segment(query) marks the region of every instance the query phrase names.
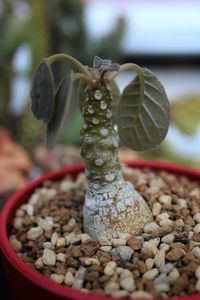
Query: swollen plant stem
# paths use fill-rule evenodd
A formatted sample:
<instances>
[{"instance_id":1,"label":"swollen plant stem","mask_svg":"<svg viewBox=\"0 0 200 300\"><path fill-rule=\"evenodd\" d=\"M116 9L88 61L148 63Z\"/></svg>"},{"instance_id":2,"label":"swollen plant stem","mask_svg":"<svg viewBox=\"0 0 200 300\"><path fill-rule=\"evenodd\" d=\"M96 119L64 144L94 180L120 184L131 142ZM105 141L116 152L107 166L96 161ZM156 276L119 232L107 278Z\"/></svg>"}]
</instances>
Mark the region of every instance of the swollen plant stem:
<instances>
[{"instance_id":1,"label":"swollen plant stem","mask_svg":"<svg viewBox=\"0 0 200 300\"><path fill-rule=\"evenodd\" d=\"M132 185L124 180L122 175L121 168L118 157L118 135L112 124L111 102L112 102L111 88L108 84L102 81L97 81L96 85L88 86L86 100L84 105L83 116L85 122L81 131L82 141L82 148L81 153L85 161L86 169L86 174L88 181L89 187L86 195L83 213L84 220L84 226L85 232L98 239L105 236L111 238L118 237L120 233L139 234L144 225L151 219L151 214L147 205L141 196L137 193Z\"/></svg>"}]
</instances>

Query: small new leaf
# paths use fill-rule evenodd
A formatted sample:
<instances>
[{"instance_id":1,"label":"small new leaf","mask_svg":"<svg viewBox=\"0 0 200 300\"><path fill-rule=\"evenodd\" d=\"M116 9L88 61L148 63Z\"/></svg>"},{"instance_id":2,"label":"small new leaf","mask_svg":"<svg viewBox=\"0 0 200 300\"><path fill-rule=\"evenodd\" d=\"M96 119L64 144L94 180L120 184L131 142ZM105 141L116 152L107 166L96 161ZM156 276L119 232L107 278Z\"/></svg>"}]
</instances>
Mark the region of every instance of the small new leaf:
<instances>
[{"instance_id":1,"label":"small new leaf","mask_svg":"<svg viewBox=\"0 0 200 300\"><path fill-rule=\"evenodd\" d=\"M160 144L163 140L167 133L170 121L170 109L168 99L164 88L155 75L150 70L143 68L142 71L144 82L144 86L141 92L141 84L139 76L136 76L135 78L123 91L119 105L117 119L120 140L122 144L134 150L146 150L154 147Z\"/></svg>"},{"instance_id":2,"label":"small new leaf","mask_svg":"<svg viewBox=\"0 0 200 300\"><path fill-rule=\"evenodd\" d=\"M48 149L51 149L55 144L62 128L69 113L70 101L71 103L72 98L73 84L73 80L71 75L67 75L63 80L58 88L56 93L55 96L55 104L56 102L54 113L50 121L47 125L46 140L46 145Z\"/></svg>"},{"instance_id":3,"label":"small new leaf","mask_svg":"<svg viewBox=\"0 0 200 300\"><path fill-rule=\"evenodd\" d=\"M47 62L47 60L43 60L37 67L33 77L31 91L31 108L34 115L36 119L43 121L44 123L48 123L51 119L54 112L55 103L54 102L54 92L55 86L52 72Z\"/></svg>"}]
</instances>

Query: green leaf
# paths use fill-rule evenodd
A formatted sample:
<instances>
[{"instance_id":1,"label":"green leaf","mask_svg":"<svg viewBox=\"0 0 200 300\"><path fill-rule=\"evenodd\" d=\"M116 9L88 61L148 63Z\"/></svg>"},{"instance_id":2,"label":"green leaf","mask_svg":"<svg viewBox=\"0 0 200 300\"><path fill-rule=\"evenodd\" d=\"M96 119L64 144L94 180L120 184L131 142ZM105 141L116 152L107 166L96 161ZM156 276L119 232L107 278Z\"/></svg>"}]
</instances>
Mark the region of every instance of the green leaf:
<instances>
[{"instance_id":1,"label":"green leaf","mask_svg":"<svg viewBox=\"0 0 200 300\"><path fill-rule=\"evenodd\" d=\"M54 112L54 88L55 90L53 76L50 68L47 62L47 60L43 60L37 67L33 77L31 91L31 108L34 115L36 119L43 121L44 123L48 123L51 119Z\"/></svg>"},{"instance_id":2,"label":"green leaf","mask_svg":"<svg viewBox=\"0 0 200 300\"><path fill-rule=\"evenodd\" d=\"M113 99L112 103L112 107L113 123L116 124L117 122L117 113L119 105L120 97L120 91L118 86L116 82L114 81L113 81L110 83L111 87L111 91Z\"/></svg>"},{"instance_id":3,"label":"green leaf","mask_svg":"<svg viewBox=\"0 0 200 300\"><path fill-rule=\"evenodd\" d=\"M164 88L153 72L147 69L141 69L144 81L142 84L138 75L135 78L123 91L119 105L117 120L119 135L122 144L134 150L146 150L154 147L160 144L163 140L167 133L170 121L170 109L168 99ZM144 86L140 87L144 82Z\"/></svg>"},{"instance_id":4,"label":"green leaf","mask_svg":"<svg viewBox=\"0 0 200 300\"><path fill-rule=\"evenodd\" d=\"M46 140L46 145L48 149L51 149L55 144L62 128L69 114L70 109L70 104L72 100L73 96L73 79L72 75L67 75L63 80L57 90L55 96L55 108L54 113L50 121L47 125Z\"/></svg>"}]
</instances>

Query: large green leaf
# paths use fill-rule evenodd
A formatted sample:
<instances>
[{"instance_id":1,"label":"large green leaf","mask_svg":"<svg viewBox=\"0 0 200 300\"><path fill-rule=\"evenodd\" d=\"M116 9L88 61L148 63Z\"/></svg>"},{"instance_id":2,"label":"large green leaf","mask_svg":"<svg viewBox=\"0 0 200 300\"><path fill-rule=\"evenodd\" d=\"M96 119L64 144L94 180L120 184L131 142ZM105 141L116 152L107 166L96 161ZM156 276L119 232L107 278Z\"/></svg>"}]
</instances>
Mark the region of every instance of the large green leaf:
<instances>
[{"instance_id":1,"label":"large green leaf","mask_svg":"<svg viewBox=\"0 0 200 300\"><path fill-rule=\"evenodd\" d=\"M70 109L70 104L72 100L73 96L73 78L71 75L67 75L63 80L58 88L56 93L55 96L55 108L54 113L50 121L47 125L46 140L46 145L48 149L52 148L55 144L62 128L69 114Z\"/></svg>"},{"instance_id":2,"label":"large green leaf","mask_svg":"<svg viewBox=\"0 0 200 300\"><path fill-rule=\"evenodd\" d=\"M133 81L129 84L127 86L122 93L118 109L117 121L120 139L122 144L134 150L146 150L156 146L162 142L167 133L170 121L170 109L168 99L164 88L160 82L156 77L154 73L147 69L141 69L143 79L141 83L141 78L137 75Z\"/></svg>"},{"instance_id":3,"label":"large green leaf","mask_svg":"<svg viewBox=\"0 0 200 300\"><path fill-rule=\"evenodd\" d=\"M37 67L33 77L31 91L31 108L34 115L37 119L43 121L44 123L48 123L51 119L53 115L54 111L54 88L55 90L53 76L50 68L46 60L44 60Z\"/></svg>"}]
</instances>

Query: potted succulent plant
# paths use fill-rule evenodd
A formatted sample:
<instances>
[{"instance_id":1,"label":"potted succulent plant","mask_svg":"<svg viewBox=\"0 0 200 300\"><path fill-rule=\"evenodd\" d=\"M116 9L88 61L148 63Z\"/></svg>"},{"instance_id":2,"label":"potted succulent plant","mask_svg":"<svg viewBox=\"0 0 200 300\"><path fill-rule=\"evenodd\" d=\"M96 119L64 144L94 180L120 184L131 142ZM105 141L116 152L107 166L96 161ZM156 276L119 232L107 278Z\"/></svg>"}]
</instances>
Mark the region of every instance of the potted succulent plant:
<instances>
[{"instance_id":1,"label":"potted succulent plant","mask_svg":"<svg viewBox=\"0 0 200 300\"><path fill-rule=\"evenodd\" d=\"M23 299L27 298L26 292L31 291L30 299L107 299L105 295L116 297L146 298L179 296L200 291L200 270L199 266L200 254L200 186L197 180L200 176L200 172L164 163L134 162L127 164L133 168L126 168L122 171L117 152L119 142L135 150L147 150L161 143L167 132L170 119L169 104L163 86L152 72L131 63L120 66L108 60L103 60L98 57L94 58L93 68L86 67L69 55L54 55L44 60L37 68L33 78L31 93L32 110L36 118L47 124L46 144L49 148L53 146L70 110L70 102L78 101L84 122L81 132L82 146L81 153L85 162L85 176L82 167L74 167L48 175L29 185L10 200L1 215L1 246L5 261L5 270L14 294ZM64 78L58 88L55 87L51 64L57 60L63 60L69 62L78 69L78 73L71 73ZM126 86L121 95L115 81L116 75L126 70L137 72L135 78ZM184 299L198 299L198 294ZM151 169L140 170L146 167Z\"/></svg>"}]
</instances>

